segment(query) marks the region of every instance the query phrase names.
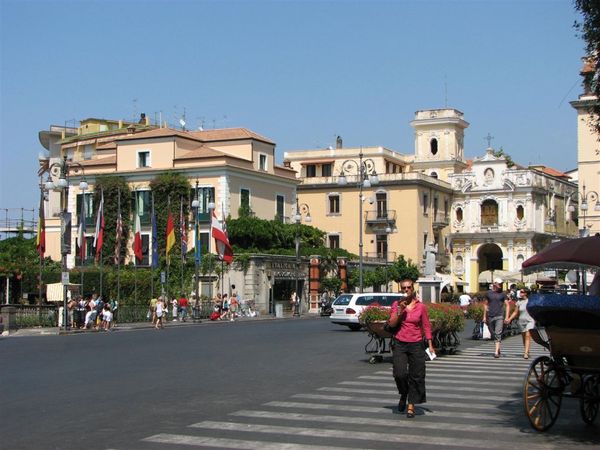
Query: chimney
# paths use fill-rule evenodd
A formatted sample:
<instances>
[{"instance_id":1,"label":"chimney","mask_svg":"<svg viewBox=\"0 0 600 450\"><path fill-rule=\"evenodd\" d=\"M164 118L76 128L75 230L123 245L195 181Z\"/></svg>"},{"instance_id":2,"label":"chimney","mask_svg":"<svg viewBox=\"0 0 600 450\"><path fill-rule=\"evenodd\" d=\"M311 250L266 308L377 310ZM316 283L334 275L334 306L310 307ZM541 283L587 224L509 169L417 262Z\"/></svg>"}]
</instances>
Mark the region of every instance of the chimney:
<instances>
[{"instance_id":1,"label":"chimney","mask_svg":"<svg viewBox=\"0 0 600 450\"><path fill-rule=\"evenodd\" d=\"M135 132L135 126L134 124L130 124L127 126L127 130L128 134L134 134Z\"/></svg>"}]
</instances>

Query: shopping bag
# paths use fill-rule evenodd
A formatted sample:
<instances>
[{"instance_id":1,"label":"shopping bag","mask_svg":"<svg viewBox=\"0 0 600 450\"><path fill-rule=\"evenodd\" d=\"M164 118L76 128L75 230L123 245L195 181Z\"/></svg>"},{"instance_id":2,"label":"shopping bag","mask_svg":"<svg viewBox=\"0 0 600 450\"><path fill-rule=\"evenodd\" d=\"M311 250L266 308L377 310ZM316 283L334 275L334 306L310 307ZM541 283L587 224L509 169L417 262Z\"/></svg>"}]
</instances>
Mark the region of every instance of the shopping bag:
<instances>
[{"instance_id":1,"label":"shopping bag","mask_svg":"<svg viewBox=\"0 0 600 450\"><path fill-rule=\"evenodd\" d=\"M491 334L488 325L485 323L483 323L482 326L482 339L491 339Z\"/></svg>"}]
</instances>

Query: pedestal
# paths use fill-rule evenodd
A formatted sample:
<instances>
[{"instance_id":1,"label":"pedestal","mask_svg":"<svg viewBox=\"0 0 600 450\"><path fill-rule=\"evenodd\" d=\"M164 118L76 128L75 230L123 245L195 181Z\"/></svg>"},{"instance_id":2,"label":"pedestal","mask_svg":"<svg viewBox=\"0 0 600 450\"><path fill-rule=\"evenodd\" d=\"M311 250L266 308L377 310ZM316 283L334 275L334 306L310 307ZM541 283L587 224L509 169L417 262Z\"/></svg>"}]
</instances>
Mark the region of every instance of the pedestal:
<instances>
[{"instance_id":1,"label":"pedestal","mask_svg":"<svg viewBox=\"0 0 600 450\"><path fill-rule=\"evenodd\" d=\"M436 278L421 278L417 280L419 287L419 293L420 297L423 302L438 303L440 300L440 295L441 287L443 280Z\"/></svg>"}]
</instances>

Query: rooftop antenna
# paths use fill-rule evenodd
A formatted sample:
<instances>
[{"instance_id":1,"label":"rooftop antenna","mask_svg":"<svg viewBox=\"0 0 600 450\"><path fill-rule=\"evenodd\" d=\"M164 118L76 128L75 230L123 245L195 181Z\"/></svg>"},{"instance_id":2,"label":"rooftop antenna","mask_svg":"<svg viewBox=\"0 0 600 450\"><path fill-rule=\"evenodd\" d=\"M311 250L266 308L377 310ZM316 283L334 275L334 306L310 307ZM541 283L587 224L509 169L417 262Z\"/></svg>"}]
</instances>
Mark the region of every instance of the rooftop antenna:
<instances>
[{"instance_id":1,"label":"rooftop antenna","mask_svg":"<svg viewBox=\"0 0 600 450\"><path fill-rule=\"evenodd\" d=\"M182 131L186 131L185 127L186 123L185 119L186 117L186 111L185 106L183 110L183 114L182 116L179 120L180 126L181 124Z\"/></svg>"},{"instance_id":2,"label":"rooftop antenna","mask_svg":"<svg viewBox=\"0 0 600 450\"><path fill-rule=\"evenodd\" d=\"M448 106L448 95L447 80L447 76L445 73L444 78L445 78L444 83L444 88L445 94L444 105L446 109Z\"/></svg>"},{"instance_id":3,"label":"rooftop antenna","mask_svg":"<svg viewBox=\"0 0 600 450\"><path fill-rule=\"evenodd\" d=\"M205 127L205 117L195 117L197 118L195 119L200 121L200 125L198 127L198 131L204 131Z\"/></svg>"},{"instance_id":4,"label":"rooftop antenna","mask_svg":"<svg viewBox=\"0 0 600 450\"><path fill-rule=\"evenodd\" d=\"M133 115L132 122L135 122L137 119L137 103L138 99L137 98L133 98L132 102L133 104Z\"/></svg>"}]
</instances>

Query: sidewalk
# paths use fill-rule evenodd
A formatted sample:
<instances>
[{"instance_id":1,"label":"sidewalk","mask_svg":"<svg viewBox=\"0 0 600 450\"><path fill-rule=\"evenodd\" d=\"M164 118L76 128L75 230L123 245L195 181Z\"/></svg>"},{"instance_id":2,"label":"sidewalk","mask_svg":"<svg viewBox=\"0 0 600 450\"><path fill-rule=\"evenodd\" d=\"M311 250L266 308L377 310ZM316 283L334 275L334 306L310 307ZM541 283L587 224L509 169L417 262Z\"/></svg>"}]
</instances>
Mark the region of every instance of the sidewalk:
<instances>
[{"instance_id":1,"label":"sidewalk","mask_svg":"<svg viewBox=\"0 0 600 450\"><path fill-rule=\"evenodd\" d=\"M238 317L232 322L228 320L222 320L212 321L208 319L197 320L195 321L191 318L184 322L179 320L175 321L171 320L164 322L165 329L176 327L184 327L211 324L226 324L240 322L293 319L303 319L319 317L319 314L306 313L298 318L291 316L285 316L277 319L274 315L261 315L257 317ZM66 331L61 330L57 327L37 327L33 328L22 328L17 330L13 330L8 334L2 334L1 337L19 337L34 336L61 335L71 335L87 333L101 333L105 331L97 330L82 330L78 329ZM120 324L107 333L145 329L152 329L154 326L151 321Z\"/></svg>"}]
</instances>

